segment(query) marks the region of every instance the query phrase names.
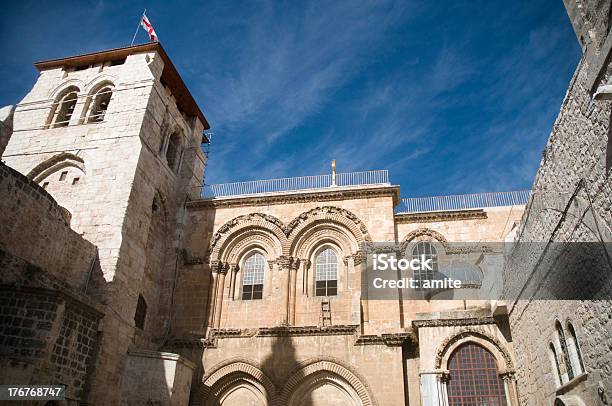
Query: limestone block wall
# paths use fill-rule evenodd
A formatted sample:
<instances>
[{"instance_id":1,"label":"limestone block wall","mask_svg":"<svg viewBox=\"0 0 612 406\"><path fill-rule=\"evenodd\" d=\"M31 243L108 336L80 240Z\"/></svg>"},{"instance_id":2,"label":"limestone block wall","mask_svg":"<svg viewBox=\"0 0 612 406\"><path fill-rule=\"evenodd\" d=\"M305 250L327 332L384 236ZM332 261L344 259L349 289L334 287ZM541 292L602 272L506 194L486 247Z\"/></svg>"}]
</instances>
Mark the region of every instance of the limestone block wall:
<instances>
[{"instance_id":1,"label":"limestone block wall","mask_svg":"<svg viewBox=\"0 0 612 406\"><path fill-rule=\"evenodd\" d=\"M608 372L612 366L609 349L612 335L609 313L611 292L608 275L611 269L609 262L598 263L598 269L584 269L594 276L598 274L603 278L567 283L571 276L562 272L550 262L538 263L545 253L546 244L534 245L523 245L524 250L514 254L518 259L506 271L506 279L515 282L508 284L507 295L513 298L509 305L511 330L516 340L517 376L521 405L551 404L555 398L564 399L578 397L586 404L599 404L612 393L612 383ZM572 21L578 16L578 7L582 3L580 24L585 27L595 27L592 33L596 40L589 44L572 80L551 133L534 185L533 196L526 210L517 234L519 241L566 242L566 248L577 247L579 243L595 242L608 250L612 235L610 164L611 160L610 102L593 100L592 95L598 85L608 80L610 67L606 61L608 50L599 48L599 44L608 44L612 39L599 28L604 26L602 9L606 2L566 2ZM568 381L567 370L571 364L561 352L559 334L555 326L558 321L569 338L568 322L574 326L584 362L584 373ZM590 300L550 301L545 292L563 288L564 293L580 296L584 293L583 287L591 289L595 287L599 293ZM562 379L554 379L558 375L550 347L551 343L556 350ZM580 26L574 24L577 34L581 36ZM531 334L538 330L538 338Z\"/></svg>"},{"instance_id":2,"label":"limestone block wall","mask_svg":"<svg viewBox=\"0 0 612 406\"><path fill-rule=\"evenodd\" d=\"M202 331L214 318L211 314L211 304L217 276L208 267L208 251L211 239L224 225L236 218L245 218L257 212L274 218L286 226L302 215L306 218L322 207L334 207L353 214L364 225L364 229L373 241L395 241L392 187L388 190L378 191L376 196L324 198L309 196L307 191L296 199L290 197L270 203L265 198L258 202L229 201L210 207L200 206L196 200L188 206L184 244L191 258L198 258L201 263L186 262L179 274L176 298L175 325L177 334ZM231 246L246 238L243 248L237 249L238 255L230 261L238 266L238 273L224 276L221 308L217 326L221 328L274 326L282 322L289 282L279 260L284 254L278 246L266 254L267 266L264 284L264 298L260 300L240 301L241 276L239 271L243 254L240 249L247 249L250 240L247 234L228 241ZM319 325L321 321L321 297L314 296L313 263L315 249L325 243L339 244L339 234L335 231L326 231L325 221L312 223L311 249L299 254L293 252L291 256L298 258L290 285L292 300L289 311L290 325ZM360 271L352 256L360 249L354 237L349 237L354 240L343 247L337 246L339 257L339 294L331 299L332 324L359 324ZM398 328L397 320L386 308L384 319L390 328Z\"/></svg>"},{"instance_id":3,"label":"limestone block wall","mask_svg":"<svg viewBox=\"0 0 612 406\"><path fill-rule=\"evenodd\" d=\"M255 378L251 391L260 392L268 404L289 404L288 400L297 395L305 404L320 406L332 404L343 405L355 404L328 384L334 382L336 388L344 388L345 393L354 394L358 391L357 399L364 405L393 405L404 404L402 353L401 347L378 345L355 345L353 335L325 336L309 336L267 337L243 337L219 339L216 348L206 349L203 362L207 367L203 386L191 399L197 404L205 399L207 394L216 393L226 380L242 371ZM227 405L240 405L245 397L235 397ZM319 384L311 387L311 384L318 376ZM336 403L324 398L328 394Z\"/></svg>"},{"instance_id":4,"label":"limestone block wall","mask_svg":"<svg viewBox=\"0 0 612 406\"><path fill-rule=\"evenodd\" d=\"M121 405L162 404L172 406L181 406L189 404L189 400L194 364L176 354L152 351L134 350L129 353L121 388Z\"/></svg>"}]
</instances>

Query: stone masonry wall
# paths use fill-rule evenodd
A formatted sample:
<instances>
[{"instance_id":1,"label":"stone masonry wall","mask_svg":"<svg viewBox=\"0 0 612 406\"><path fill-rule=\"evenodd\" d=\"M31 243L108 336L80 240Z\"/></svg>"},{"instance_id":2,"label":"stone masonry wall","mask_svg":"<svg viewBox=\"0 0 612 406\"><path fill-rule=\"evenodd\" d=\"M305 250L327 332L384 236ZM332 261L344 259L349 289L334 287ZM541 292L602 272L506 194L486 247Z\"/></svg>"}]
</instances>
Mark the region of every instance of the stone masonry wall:
<instances>
[{"instance_id":1,"label":"stone masonry wall","mask_svg":"<svg viewBox=\"0 0 612 406\"><path fill-rule=\"evenodd\" d=\"M534 185L532 198L523 217L518 234L518 242L567 242L566 248L579 243L594 242L608 250L607 258L598 264L599 269L587 269L605 278L601 280L591 280L589 286L598 288L598 300L560 301L544 300L542 292L560 281L566 281L563 288L570 293L580 285L566 283L569 275L555 272L555 268L546 263L538 264L549 244L521 244L522 251L512 253L517 259L512 267L506 270L506 295L514 299L510 302L510 324L515 343L517 366L517 382L522 405L549 405L556 397L578 396L588 405L602 404L604 397L610 398L612 391L611 371L612 367L612 316L609 311L612 295L609 279L612 268L609 263L612 222L612 184L610 180L611 132L611 106L609 101L593 100L592 95L599 82L604 84L609 74L604 59L597 57L601 44L608 43L601 7L587 2L571 1L566 4L578 35L582 34L581 27L596 27L590 32L591 40L573 78L550 136ZM560 353L555 325L557 321L567 330L568 321L574 326L584 361L585 373L568 382L567 375L568 364L560 354L558 358L563 379L559 383L548 345L553 344ZM576 13L580 10L582 20L576 25ZM593 81L600 70L604 73L597 81ZM585 292L575 291L577 296Z\"/></svg>"}]
</instances>

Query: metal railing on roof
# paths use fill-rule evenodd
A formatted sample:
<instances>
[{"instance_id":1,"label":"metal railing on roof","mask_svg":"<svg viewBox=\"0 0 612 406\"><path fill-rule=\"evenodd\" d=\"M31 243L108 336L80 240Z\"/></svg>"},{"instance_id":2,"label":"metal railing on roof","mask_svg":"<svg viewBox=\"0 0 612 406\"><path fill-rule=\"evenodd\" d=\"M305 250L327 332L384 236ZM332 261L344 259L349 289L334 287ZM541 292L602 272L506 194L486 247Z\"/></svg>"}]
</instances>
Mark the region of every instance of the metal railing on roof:
<instances>
[{"instance_id":1,"label":"metal railing on roof","mask_svg":"<svg viewBox=\"0 0 612 406\"><path fill-rule=\"evenodd\" d=\"M472 194L407 198L402 198L400 203L395 209L396 214L423 212L445 211L482 208L504 206L519 205L523 205L527 204L531 190L518 190L520 191L500 192L495 192Z\"/></svg>"},{"instance_id":2,"label":"metal railing on roof","mask_svg":"<svg viewBox=\"0 0 612 406\"><path fill-rule=\"evenodd\" d=\"M214 198L247 195L315 189L319 189L332 187L332 174L308 176L262 180L217 184L205 185L202 194L203 198ZM388 170L370 170L372 171L336 173L336 186L390 185L389 181Z\"/></svg>"}]
</instances>

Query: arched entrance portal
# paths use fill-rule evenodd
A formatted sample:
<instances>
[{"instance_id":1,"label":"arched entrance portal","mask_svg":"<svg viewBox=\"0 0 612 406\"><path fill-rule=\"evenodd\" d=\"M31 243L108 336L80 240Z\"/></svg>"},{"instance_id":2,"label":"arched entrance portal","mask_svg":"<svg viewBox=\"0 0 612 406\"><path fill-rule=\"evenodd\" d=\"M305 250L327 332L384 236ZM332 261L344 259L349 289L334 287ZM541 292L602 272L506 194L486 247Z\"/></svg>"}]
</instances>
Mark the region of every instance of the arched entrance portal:
<instances>
[{"instance_id":1,"label":"arched entrance portal","mask_svg":"<svg viewBox=\"0 0 612 406\"><path fill-rule=\"evenodd\" d=\"M348 382L337 375L326 371L322 371L307 377L300 385L292 395L288 404L291 406L325 406L329 405L340 406L362 406L362 403L357 393Z\"/></svg>"}]
</instances>

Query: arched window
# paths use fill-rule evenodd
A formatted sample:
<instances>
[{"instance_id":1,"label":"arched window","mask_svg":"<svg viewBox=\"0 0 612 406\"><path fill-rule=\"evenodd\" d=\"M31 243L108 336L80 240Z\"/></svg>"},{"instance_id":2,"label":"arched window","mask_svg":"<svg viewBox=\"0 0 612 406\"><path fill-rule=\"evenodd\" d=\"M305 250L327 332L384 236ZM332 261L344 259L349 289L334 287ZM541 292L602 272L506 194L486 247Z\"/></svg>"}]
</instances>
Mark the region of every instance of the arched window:
<instances>
[{"instance_id":1,"label":"arched window","mask_svg":"<svg viewBox=\"0 0 612 406\"><path fill-rule=\"evenodd\" d=\"M242 297L243 300L247 300L262 299L263 295L264 272L265 268L265 259L263 255L259 253L253 253L244 261L243 268Z\"/></svg>"},{"instance_id":2,"label":"arched window","mask_svg":"<svg viewBox=\"0 0 612 406\"><path fill-rule=\"evenodd\" d=\"M181 143L179 134L175 132L169 137L168 144L166 150L166 160L170 168L174 171L178 171L180 161L181 147Z\"/></svg>"},{"instance_id":3,"label":"arched window","mask_svg":"<svg viewBox=\"0 0 612 406\"><path fill-rule=\"evenodd\" d=\"M427 269L418 269L414 270L414 280L417 281L415 285L420 286L426 280L430 281L434 279L435 274L438 270L438 261L437 252L432 243L421 241L422 242L417 242L413 249L412 255L414 259L427 260L431 259L431 270Z\"/></svg>"},{"instance_id":4,"label":"arched window","mask_svg":"<svg viewBox=\"0 0 612 406\"><path fill-rule=\"evenodd\" d=\"M337 256L334 250L328 247L324 249L316 256L315 295L318 296L333 296L337 295L338 269L338 263Z\"/></svg>"},{"instance_id":5,"label":"arched window","mask_svg":"<svg viewBox=\"0 0 612 406\"><path fill-rule=\"evenodd\" d=\"M507 406L504 384L499 374L495 358L489 351L479 345L472 343L467 343L460 346L450 357L448 367L450 378L448 385L448 406L485 405Z\"/></svg>"},{"instance_id":6,"label":"arched window","mask_svg":"<svg viewBox=\"0 0 612 406\"><path fill-rule=\"evenodd\" d=\"M58 99L54 104L52 112L52 117L49 125L54 128L68 126L76 106L78 94L78 89L75 87L71 87L61 96Z\"/></svg>"},{"instance_id":7,"label":"arched window","mask_svg":"<svg viewBox=\"0 0 612 406\"><path fill-rule=\"evenodd\" d=\"M553 369L553 372L552 372L555 377L555 381L557 386L559 386L562 382L562 378L560 369L559 364L559 362L555 348L553 343L549 343L549 353L551 360L551 365Z\"/></svg>"},{"instance_id":8,"label":"arched window","mask_svg":"<svg viewBox=\"0 0 612 406\"><path fill-rule=\"evenodd\" d=\"M570 342L568 346L569 351L572 359L573 365L577 375L581 374L585 371L584 364L580 348L575 330L572 324L568 322L567 326L570 334Z\"/></svg>"},{"instance_id":9,"label":"arched window","mask_svg":"<svg viewBox=\"0 0 612 406\"><path fill-rule=\"evenodd\" d=\"M99 122L103 121L112 95L112 88L109 86L105 86L96 92L92 97L92 103L89 114L88 121L89 123Z\"/></svg>"},{"instance_id":10,"label":"arched window","mask_svg":"<svg viewBox=\"0 0 612 406\"><path fill-rule=\"evenodd\" d=\"M134 318L135 326L143 331L145 325L147 309L147 305L145 300L142 295L139 295L135 314Z\"/></svg>"},{"instance_id":11,"label":"arched window","mask_svg":"<svg viewBox=\"0 0 612 406\"><path fill-rule=\"evenodd\" d=\"M556 328L560 346L562 352L564 363L565 364L569 380L572 380L574 377L574 373L571 362L564 332L560 322L558 320L556 323Z\"/></svg>"}]
</instances>

